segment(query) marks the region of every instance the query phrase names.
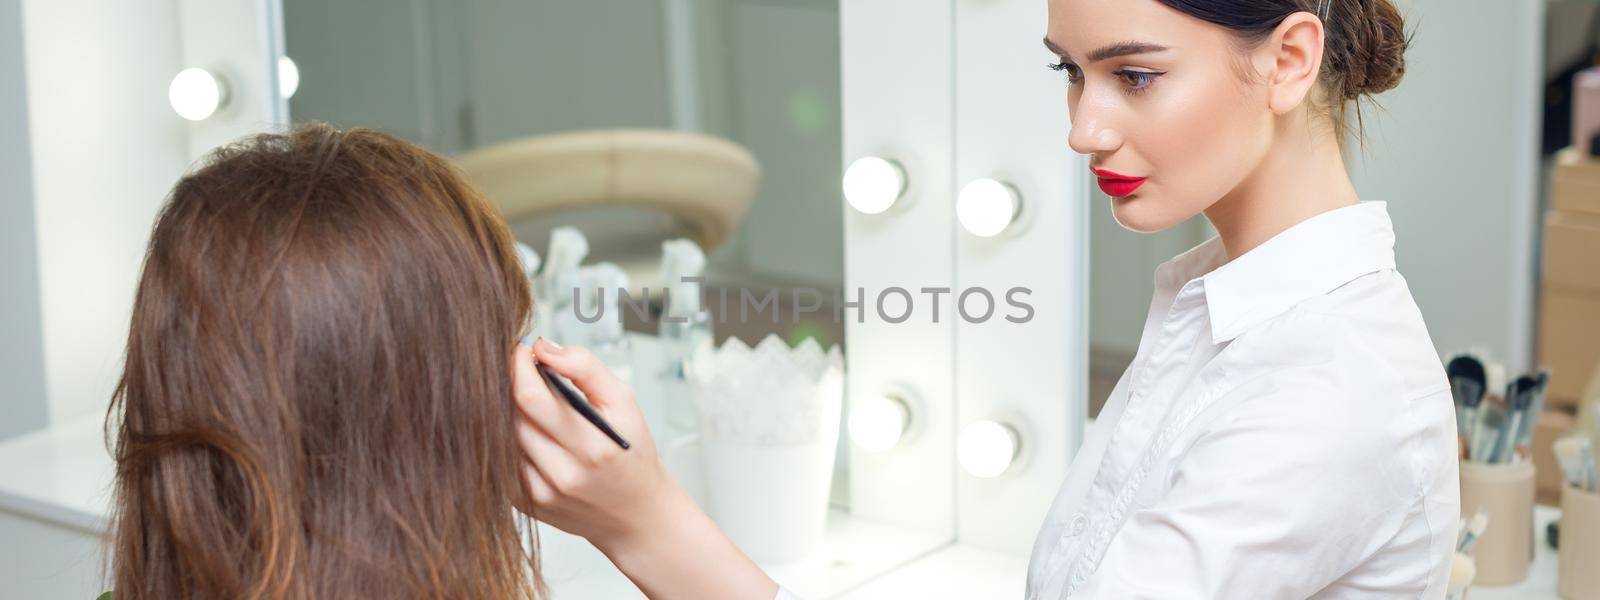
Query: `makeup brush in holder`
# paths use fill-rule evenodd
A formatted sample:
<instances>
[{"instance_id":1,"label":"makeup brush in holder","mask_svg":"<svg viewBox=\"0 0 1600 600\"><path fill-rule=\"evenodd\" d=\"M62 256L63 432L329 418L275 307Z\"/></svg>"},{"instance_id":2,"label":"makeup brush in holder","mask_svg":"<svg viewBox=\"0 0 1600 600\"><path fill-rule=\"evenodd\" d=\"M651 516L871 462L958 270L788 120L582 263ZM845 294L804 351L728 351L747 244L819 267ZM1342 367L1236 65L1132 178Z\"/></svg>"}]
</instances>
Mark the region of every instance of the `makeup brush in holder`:
<instances>
[{"instance_id":1,"label":"makeup brush in holder","mask_svg":"<svg viewBox=\"0 0 1600 600\"><path fill-rule=\"evenodd\" d=\"M753 348L732 337L709 358L710 368L696 373L694 380L708 512L735 542L755 559L769 564L801 560L819 548L823 539L843 397L843 356L837 344L826 351L809 338L793 349L775 335L769 335Z\"/></svg>"}]
</instances>

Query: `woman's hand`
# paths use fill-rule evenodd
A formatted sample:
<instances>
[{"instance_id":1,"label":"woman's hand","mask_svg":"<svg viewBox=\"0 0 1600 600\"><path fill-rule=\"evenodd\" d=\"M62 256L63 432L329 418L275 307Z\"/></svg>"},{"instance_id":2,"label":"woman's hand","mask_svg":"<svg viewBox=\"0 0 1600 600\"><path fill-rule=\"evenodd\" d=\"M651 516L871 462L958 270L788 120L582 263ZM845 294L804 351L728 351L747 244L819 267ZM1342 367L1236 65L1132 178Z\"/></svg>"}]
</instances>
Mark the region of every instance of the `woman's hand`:
<instances>
[{"instance_id":1,"label":"woman's hand","mask_svg":"<svg viewBox=\"0 0 1600 600\"><path fill-rule=\"evenodd\" d=\"M563 349L543 339L533 347L519 343L512 357L512 390L523 417L517 424L519 440L526 458L524 476L534 514L539 520L600 545L622 542L646 527L647 508L672 492L675 485L665 471L632 391L584 348ZM570 380L585 394L595 409L632 447L623 450L549 388L533 366L536 359Z\"/></svg>"},{"instance_id":2,"label":"woman's hand","mask_svg":"<svg viewBox=\"0 0 1600 600\"><path fill-rule=\"evenodd\" d=\"M583 348L562 348L542 338L532 346L518 344L511 357L512 391L521 414L516 427L526 460L523 478L528 494L530 516L590 541L651 598L771 599L779 588L730 541L667 474L631 389ZM632 447L625 451L552 391L533 367L535 359L574 382L598 412Z\"/></svg>"}]
</instances>

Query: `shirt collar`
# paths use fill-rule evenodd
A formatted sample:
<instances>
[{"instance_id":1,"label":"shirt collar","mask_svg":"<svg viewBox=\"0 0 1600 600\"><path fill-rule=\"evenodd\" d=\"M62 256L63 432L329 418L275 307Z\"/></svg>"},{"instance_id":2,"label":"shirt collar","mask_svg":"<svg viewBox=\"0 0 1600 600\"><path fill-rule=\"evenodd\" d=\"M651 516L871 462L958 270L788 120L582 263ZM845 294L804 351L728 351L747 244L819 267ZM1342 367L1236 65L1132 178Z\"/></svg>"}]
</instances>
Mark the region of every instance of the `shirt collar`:
<instances>
[{"instance_id":1,"label":"shirt collar","mask_svg":"<svg viewBox=\"0 0 1600 600\"><path fill-rule=\"evenodd\" d=\"M1221 344L1286 311L1301 301L1327 293L1363 275L1395 267L1393 248L1395 238L1385 201L1367 201L1325 212L1298 223L1230 262L1217 236L1159 266L1155 285L1168 290L1197 284L1203 291L1214 343Z\"/></svg>"}]
</instances>

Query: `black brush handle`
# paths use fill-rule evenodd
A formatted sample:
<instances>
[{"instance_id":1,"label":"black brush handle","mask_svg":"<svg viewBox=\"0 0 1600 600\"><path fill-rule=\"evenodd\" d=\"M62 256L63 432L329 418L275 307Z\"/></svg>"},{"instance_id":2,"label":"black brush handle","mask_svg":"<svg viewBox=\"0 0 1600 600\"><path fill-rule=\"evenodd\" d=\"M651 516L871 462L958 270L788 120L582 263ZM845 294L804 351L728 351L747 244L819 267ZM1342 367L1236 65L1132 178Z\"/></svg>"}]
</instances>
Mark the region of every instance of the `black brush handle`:
<instances>
[{"instance_id":1,"label":"black brush handle","mask_svg":"<svg viewBox=\"0 0 1600 600\"><path fill-rule=\"evenodd\" d=\"M630 449L630 444L617 433L594 409L580 390L569 380L563 376L550 370L542 363L535 362L535 366L548 385L562 397L587 420L624 450Z\"/></svg>"}]
</instances>

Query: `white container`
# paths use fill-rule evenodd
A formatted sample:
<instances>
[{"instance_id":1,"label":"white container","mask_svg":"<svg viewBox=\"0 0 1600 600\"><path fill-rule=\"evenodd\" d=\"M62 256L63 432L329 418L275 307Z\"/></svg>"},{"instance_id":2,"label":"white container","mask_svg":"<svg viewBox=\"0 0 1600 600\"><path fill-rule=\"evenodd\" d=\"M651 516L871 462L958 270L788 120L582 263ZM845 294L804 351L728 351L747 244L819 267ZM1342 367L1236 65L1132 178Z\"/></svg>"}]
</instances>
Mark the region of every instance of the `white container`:
<instances>
[{"instance_id":1,"label":"white container","mask_svg":"<svg viewBox=\"0 0 1600 600\"><path fill-rule=\"evenodd\" d=\"M824 537L835 445L831 438L794 446L755 446L704 441L702 447L710 514L736 544L758 561L764 563L782 563L802 560L820 548Z\"/></svg>"},{"instance_id":2,"label":"white container","mask_svg":"<svg viewBox=\"0 0 1600 600\"><path fill-rule=\"evenodd\" d=\"M696 402L700 415L700 438L707 511L737 545L759 562L773 564L802 560L820 549L823 540L841 416L843 383L842 359L836 346L826 355L810 340L792 351L776 337L769 337L753 350L732 339L717 353L715 375L710 381L697 382Z\"/></svg>"}]
</instances>

